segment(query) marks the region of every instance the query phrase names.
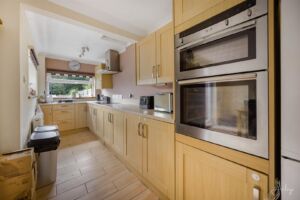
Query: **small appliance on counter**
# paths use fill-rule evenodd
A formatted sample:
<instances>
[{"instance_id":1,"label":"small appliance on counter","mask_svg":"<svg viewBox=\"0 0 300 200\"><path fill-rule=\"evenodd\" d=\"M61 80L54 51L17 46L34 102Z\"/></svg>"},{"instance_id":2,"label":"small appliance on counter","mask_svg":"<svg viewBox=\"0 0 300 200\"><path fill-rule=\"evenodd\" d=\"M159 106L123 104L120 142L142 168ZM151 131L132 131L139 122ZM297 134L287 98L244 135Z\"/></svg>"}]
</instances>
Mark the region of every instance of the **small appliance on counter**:
<instances>
[{"instance_id":1,"label":"small appliance on counter","mask_svg":"<svg viewBox=\"0 0 300 200\"><path fill-rule=\"evenodd\" d=\"M145 109L154 109L154 96L141 96L140 99L140 108Z\"/></svg>"},{"instance_id":2,"label":"small appliance on counter","mask_svg":"<svg viewBox=\"0 0 300 200\"><path fill-rule=\"evenodd\" d=\"M155 111L159 111L163 112L172 113L173 111L173 93L169 92L165 93L157 93L154 97L154 109Z\"/></svg>"},{"instance_id":3,"label":"small appliance on counter","mask_svg":"<svg viewBox=\"0 0 300 200\"><path fill-rule=\"evenodd\" d=\"M111 102L111 98L108 96L106 96L98 94L97 96L97 100L98 102L96 103L103 104L110 104Z\"/></svg>"}]
</instances>

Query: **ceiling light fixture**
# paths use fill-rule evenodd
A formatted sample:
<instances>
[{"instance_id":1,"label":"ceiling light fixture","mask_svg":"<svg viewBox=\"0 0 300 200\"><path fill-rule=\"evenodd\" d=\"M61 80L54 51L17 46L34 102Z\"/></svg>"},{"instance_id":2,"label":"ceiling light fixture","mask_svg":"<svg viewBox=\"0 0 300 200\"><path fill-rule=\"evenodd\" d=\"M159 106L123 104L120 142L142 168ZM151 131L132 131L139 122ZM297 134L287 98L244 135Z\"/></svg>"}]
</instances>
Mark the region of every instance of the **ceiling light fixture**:
<instances>
[{"instance_id":1,"label":"ceiling light fixture","mask_svg":"<svg viewBox=\"0 0 300 200\"><path fill-rule=\"evenodd\" d=\"M79 56L81 59L85 54L85 53L90 51L89 47L87 46L83 46L81 49L81 54L80 52Z\"/></svg>"}]
</instances>

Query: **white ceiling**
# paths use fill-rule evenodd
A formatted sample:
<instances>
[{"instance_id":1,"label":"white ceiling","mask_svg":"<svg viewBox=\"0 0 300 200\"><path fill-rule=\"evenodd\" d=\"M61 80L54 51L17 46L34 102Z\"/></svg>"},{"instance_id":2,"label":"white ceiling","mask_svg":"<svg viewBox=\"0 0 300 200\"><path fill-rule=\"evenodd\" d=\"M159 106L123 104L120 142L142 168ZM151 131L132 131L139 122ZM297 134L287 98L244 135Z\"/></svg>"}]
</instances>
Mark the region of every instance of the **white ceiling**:
<instances>
[{"instance_id":1,"label":"white ceiling","mask_svg":"<svg viewBox=\"0 0 300 200\"><path fill-rule=\"evenodd\" d=\"M99 30L91 29L78 25L73 24L53 18L36 13L28 10L26 13L30 28L33 38L34 45L38 53L43 53L48 57L64 59L69 60L74 59L84 63L97 64L104 61L104 55L106 50L111 49L116 50L120 52L124 50L129 45L134 42L130 39L125 39L127 38L117 36L112 34L110 35L106 32ZM85 53L85 57L79 58L79 55L83 46L89 46L90 51ZM117 41L111 41L102 39L101 37L103 34L112 38L117 39Z\"/></svg>"},{"instance_id":2,"label":"white ceiling","mask_svg":"<svg viewBox=\"0 0 300 200\"><path fill-rule=\"evenodd\" d=\"M93 18L111 25L115 26L132 33L143 36L147 35L161 26L171 21L172 17L172 0L48 0L57 4Z\"/></svg>"}]
</instances>

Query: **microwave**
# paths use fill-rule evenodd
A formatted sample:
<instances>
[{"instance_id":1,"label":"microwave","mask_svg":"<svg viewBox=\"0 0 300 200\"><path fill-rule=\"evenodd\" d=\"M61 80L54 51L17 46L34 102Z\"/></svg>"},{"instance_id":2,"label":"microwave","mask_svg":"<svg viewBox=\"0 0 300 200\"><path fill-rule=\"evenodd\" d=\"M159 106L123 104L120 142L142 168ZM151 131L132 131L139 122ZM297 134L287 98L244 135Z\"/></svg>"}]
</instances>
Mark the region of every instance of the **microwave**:
<instances>
[{"instance_id":1,"label":"microwave","mask_svg":"<svg viewBox=\"0 0 300 200\"><path fill-rule=\"evenodd\" d=\"M175 89L176 93L175 120L177 133L203 140L267 159L268 154L268 51L267 0L246 1L227 11L181 33L176 36L176 82Z\"/></svg>"}]
</instances>

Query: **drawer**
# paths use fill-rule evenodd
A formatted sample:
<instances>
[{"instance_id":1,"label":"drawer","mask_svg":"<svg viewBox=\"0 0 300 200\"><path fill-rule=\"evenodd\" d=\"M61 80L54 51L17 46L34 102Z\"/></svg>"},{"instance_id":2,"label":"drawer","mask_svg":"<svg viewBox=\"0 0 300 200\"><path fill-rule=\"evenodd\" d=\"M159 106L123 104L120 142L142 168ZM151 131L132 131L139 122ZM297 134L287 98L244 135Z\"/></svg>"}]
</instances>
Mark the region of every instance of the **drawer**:
<instances>
[{"instance_id":1,"label":"drawer","mask_svg":"<svg viewBox=\"0 0 300 200\"><path fill-rule=\"evenodd\" d=\"M53 105L53 110L73 110L74 108L74 104L56 104L58 105Z\"/></svg>"},{"instance_id":2,"label":"drawer","mask_svg":"<svg viewBox=\"0 0 300 200\"><path fill-rule=\"evenodd\" d=\"M44 115L51 115L52 113L52 105L44 105L46 106L41 106L42 112L43 110Z\"/></svg>"},{"instance_id":3,"label":"drawer","mask_svg":"<svg viewBox=\"0 0 300 200\"><path fill-rule=\"evenodd\" d=\"M54 121L61 120L74 120L75 116L75 114L74 110L54 110L53 113L53 119Z\"/></svg>"},{"instance_id":4,"label":"drawer","mask_svg":"<svg viewBox=\"0 0 300 200\"><path fill-rule=\"evenodd\" d=\"M71 130L75 128L75 125L74 120L70 119L72 120L59 120L55 121L55 124L58 125L59 129L59 131L62 131Z\"/></svg>"}]
</instances>

